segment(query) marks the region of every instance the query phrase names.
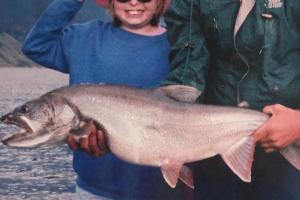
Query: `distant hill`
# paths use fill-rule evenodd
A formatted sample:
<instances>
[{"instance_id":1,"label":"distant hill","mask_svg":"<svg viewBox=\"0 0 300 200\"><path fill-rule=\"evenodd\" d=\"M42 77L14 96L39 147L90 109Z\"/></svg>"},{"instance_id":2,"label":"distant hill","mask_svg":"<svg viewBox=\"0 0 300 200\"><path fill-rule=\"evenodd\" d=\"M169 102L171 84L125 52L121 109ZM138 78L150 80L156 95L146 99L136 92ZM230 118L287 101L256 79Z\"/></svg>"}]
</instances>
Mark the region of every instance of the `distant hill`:
<instances>
[{"instance_id":1,"label":"distant hill","mask_svg":"<svg viewBox=\"0 0 300 200\"><path fill-rule=\"evenodd\" d=\"M5 66L18 64L18 66L32 66L33 64L21 54L20 49L20 44L24 39L27 33L30 29L36 20L52 1L53 0L0 0L0 67ZM86 0L83 7L79 12L74 20L76 22L83 22L98 18L104 21L110 20L110 18L107 14L105 10L94 3L93 0Z\"/></svg>"},{"instance_id":2,"label":"distant hill","mask_svg":"<svg viewBox=\"0 0 300 200\"><path fill-rule=\"evenodd\" d=\"M0 33L0 67L8 67L12 66L19 67L30 67L39 66L33 62L25 57L20 50L21 45L19 41L18 41L7 33Z\"/></svg>"}]
</instances>

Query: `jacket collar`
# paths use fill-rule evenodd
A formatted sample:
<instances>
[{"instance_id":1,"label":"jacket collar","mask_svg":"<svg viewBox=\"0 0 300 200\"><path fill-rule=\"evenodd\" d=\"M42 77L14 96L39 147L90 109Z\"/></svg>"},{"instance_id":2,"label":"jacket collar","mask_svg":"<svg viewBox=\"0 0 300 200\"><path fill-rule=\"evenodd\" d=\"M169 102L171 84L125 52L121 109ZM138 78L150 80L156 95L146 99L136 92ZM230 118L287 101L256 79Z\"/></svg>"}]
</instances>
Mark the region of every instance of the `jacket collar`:
<instances>
[{"instance_id":1,"label":"jacket collar","mask_svg":"<svg viewBox=\"0 0 300 200\"><path fill-rule=\"evenodd\" d=\"M240 6L236 20L234 28L234 37L235 39L236 35L240 29L245 20L249 14L250 12L253 8L255 4L256 0L240 0Z\"/></svg>"}]
</instances>

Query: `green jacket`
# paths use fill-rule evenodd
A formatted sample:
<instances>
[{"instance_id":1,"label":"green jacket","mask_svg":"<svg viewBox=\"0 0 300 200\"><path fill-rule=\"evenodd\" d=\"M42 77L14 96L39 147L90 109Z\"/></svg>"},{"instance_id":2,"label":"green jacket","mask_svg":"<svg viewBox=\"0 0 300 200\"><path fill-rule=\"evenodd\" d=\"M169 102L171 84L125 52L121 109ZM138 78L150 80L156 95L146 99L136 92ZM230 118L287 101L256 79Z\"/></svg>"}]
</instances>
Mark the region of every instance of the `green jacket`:
<instances>
[{"instance_id":1,"label":"green jacket","mask_svg":"<svg viewBox=\"0 0 300 200\"><path fill-rule=\"evenodd\" d=\"M258 109L270 104L279 103L294 108L300 108L300 0L258 0L234 38L233 34L236 18L240 5L240 0L173 0L165 18L167 25L172 49L170 55L170 59L173 69L163 84L181 84L193 86L204 92L204 102L211 104L236 105L242 101L246 101L251 108Z\"/></svg>"}]
</instances>

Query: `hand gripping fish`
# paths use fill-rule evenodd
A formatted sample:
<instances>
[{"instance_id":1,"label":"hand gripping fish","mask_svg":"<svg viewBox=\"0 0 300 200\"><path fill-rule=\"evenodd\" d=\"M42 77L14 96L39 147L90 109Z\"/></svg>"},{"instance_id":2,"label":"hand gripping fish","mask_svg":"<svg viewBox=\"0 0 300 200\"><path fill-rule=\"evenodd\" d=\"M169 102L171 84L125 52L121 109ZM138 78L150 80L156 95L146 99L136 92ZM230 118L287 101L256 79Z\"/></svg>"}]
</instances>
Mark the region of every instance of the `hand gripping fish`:
<instances>
[{"instance_id":1,"label":"hand gripping fish","mask_svg":"<svg viewBox=\"0 0 300 200\"><path fill-rule=\"evenodd\" d=\"M192 189L194 185L191 170L183 164L208 158L219 154L234 173L246 182L251 182L251 170L256 141L251 134L269 118L266 114L253 110L233 107L204 105L181 102L176 99L177 91L186 91L184 86L166 91L159 89L137 89L123 86L105 85L86 85L70 86L57 89L43 95L38 99L28 102L2 117L1 121L10 124L14 124L23 129L21 133L11 135L4 138L3 143L12 147L28 148L46 144L54 144L65 141L67 135L77 133L76 137L81 137L79 130L87 124L91 119L95 121L96 125L104 129L109 147L112 153L121 159L135 164L160 167L164 178L169 185L174 188L179 178ZM298 144L292 144L280 152L294 166L300 170L300 153ZM187 91L184 96L189 96Z\"/></svg>"}]
</instances>

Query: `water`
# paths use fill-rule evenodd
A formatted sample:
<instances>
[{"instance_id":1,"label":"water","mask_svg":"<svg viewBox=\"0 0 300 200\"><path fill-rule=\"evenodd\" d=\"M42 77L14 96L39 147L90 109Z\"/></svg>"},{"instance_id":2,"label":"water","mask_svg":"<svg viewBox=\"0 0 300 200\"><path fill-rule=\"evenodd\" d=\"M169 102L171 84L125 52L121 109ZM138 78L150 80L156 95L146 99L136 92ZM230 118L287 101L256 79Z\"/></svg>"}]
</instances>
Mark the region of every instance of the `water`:
<instances>
[{"instance_id":1,"label":"water","mask_svg":"<svg viewBox=\"0 0 300 200\"><path fill-rule=\"evenodd\" d=\"M75 175L72 168L72 153L66 145L62 145L57 147L43 147L36 149L28 149L28 150L8 148L1 143L0 146L0 200L21 200L25 199L40 200L44 199L49 200L71 199L72 192L74 192L75 185ZM48 91L67 84L67 76L56 72L45 69L31 68L0 68L0 114L1 116L27 101L39 96ZM0 124L0 139L7 133L12 132L17 128L10 126Z\"/></svg>"}]
</instances>

